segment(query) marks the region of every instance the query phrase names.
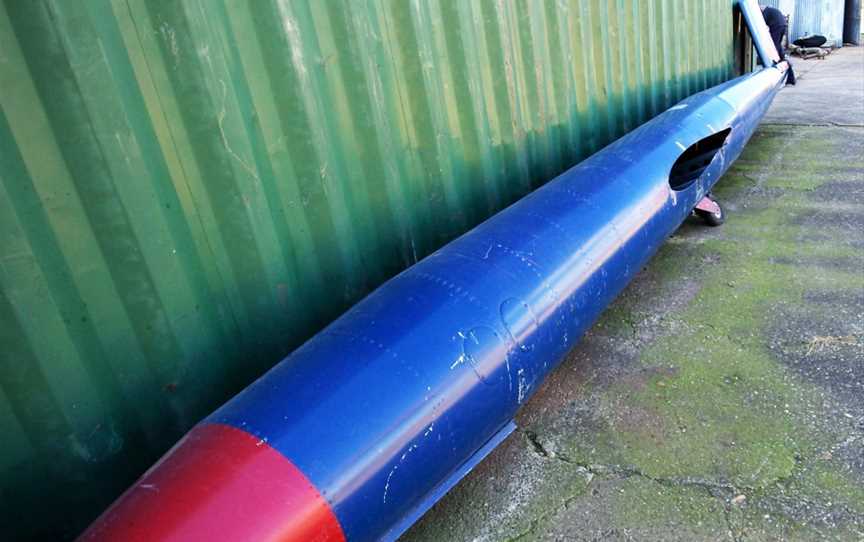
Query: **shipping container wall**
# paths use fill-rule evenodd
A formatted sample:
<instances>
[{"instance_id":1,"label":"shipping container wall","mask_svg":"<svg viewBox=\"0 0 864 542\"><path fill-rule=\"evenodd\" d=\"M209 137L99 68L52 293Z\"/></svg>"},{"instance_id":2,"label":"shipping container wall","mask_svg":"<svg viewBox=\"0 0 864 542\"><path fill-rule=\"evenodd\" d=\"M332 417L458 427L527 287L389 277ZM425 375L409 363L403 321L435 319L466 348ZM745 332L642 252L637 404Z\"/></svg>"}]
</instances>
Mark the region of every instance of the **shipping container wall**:
<instances>
[{"instance_id":1,"label":"shipping container wall","mask_svg":"<svg viewBox=\"0 0 864 542\"><path fill-rule=\"evenodd\" d=\"M728 79L732 65L732 14L729 0L414 1L368 0L87 0L10 0L0 3L0 427L4 439L0 451L0 531L5 537L65 537L78 531L197 420L238 391L381 282L687 95Z\"/></svg>"},{"instance_id":2,"label":"shipping container wall","mask_svg":"<svg viewBox=\"0 0 864 542\"><path fill-rule=\"evenodd\" d=\"M796 0L794 18L789 30L790 42L805 36L815 34L823 35L828 39L828 43L841 48L843 44L843 28L845 9L845 0Z\"/></svg>"},{"instance_id":3,"label":"shipping container wall","mask_svg":"<svg viewBox=\"0 0 864 542\"><path fill-rule=\"evenodd\" d=\"M769 5L778 9L788 17L789 21L788 35L790 44L796 39L813 34L825 35L829 43L839 47L843 46L843 28L845 8L845 0L764 0L759 3Z\"/></svg>"}]
</instances>

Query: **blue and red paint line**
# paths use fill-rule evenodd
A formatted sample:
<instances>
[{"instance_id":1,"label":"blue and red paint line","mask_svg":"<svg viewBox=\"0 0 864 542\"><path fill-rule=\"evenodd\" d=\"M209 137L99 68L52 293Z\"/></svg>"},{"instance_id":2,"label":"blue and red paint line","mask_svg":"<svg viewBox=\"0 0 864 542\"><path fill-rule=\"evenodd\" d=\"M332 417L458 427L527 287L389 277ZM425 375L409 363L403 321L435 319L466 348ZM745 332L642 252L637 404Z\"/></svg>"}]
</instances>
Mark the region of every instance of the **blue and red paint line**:
<instances>
[{"instance_id":1,"label":"blue and red paint line","mask_svg":"<svg viewBox=\"0 0 864 542\"><path fill-rule=\"evenodd\" d=\"M121 540L129 542L209 540L232 541L343 542L345 538L340 525L330 506L304 474L289 460L262 440L238 428L222 424L205 423L194 428L159 462L105 512L81 537L82 541L105 540Z\"/></svg>"}]
</instances>

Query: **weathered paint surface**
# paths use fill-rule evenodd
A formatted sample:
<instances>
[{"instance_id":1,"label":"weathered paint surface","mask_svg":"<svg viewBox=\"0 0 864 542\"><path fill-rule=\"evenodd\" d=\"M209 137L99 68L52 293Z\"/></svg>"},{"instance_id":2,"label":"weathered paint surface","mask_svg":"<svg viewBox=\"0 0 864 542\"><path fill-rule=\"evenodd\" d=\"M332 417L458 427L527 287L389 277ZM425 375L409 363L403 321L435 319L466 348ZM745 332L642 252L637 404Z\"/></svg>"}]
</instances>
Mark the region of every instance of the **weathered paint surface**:
<instances>
[{"instance_id":1,"label":"weathered paint surface","mask_svg":"<svg viewBox=\"0 0 864 542\"><path fill-rule=\"evenodd\" d=\"M781 91L747 148L714 190L729 214L722 228L706 228L700 220L690 220L672 237L517 416L518 430L405 536L402 542L627 540L700 541L788 541L860 540L864 531L864 310L864 111L864 86L855 83L864 71L864 50L849 47L821 61L811 61L812 72ZM812 95L825 99L825 108L812 108Z\"/></svg>"},{"instance_id":2,"label":"weathered paint surface","mask_svg":"<svg viewBox=\"0 0 864 542\"><path fill-rule=\"evenodd\" d=\"M731 68L732 20L728 0L518 2L264 1L11 1L0 3L0 427L1 533L53 536L75 533L196 421L265 370L382 281L685 96L728 79Z\"/></svg>"},{"instance_id":3,"label":"weathered paint surface","mask_svg":"<svg viewBox=\"0 0 864 542\"><path fill-rule=\"evenodd\" d=\"M828 39L828 43L839 47L843 46L843 25L845 9L845 0L796 0L794 19L791 25L790 34L792 40L808 35L815 34L823 35Z\"/></svg>"},{"instance_id":4,"label":"weathered paint surface","mask_svg":"<svg viewBox=\"0 0 864 542\"><path fill-rule=\"evenodd\" d=\"M777 8L789 18L789 43L806 35L817 34L823 35L828 39L828 43L839 47L843 45L843 30L845 7L845 0L766 0L759 2Z\"/></svg>"}]
</instances>

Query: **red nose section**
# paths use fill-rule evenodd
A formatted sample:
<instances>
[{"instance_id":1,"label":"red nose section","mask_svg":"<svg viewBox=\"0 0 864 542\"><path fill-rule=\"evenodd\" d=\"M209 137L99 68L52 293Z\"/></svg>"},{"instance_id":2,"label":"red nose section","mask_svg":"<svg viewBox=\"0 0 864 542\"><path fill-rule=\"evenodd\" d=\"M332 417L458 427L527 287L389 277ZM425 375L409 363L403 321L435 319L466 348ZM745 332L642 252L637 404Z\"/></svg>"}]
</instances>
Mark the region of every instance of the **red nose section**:
<instances>
[{"instance_id":1,"label":"red nose section","mask_svg":"<svg viewBox=\"0 0 864 542\"><path fill-rule=\"evenodd\" d=\"M343 542L345 539L338 521L326 501L304 475L285 457L253 435L227 425L205 424L193 429L160 461L102 515L81 537L81 541L200 541L205 540L238 541Z\"/></svg>"}]
</instances>

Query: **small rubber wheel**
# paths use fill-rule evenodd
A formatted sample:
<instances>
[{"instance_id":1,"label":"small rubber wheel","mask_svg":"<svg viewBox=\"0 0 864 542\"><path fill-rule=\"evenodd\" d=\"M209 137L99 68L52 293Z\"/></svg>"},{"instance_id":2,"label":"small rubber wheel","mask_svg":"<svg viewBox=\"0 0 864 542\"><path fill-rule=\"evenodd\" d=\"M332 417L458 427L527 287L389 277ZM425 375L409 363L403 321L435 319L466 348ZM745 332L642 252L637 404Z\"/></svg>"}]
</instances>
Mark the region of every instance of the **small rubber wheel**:
<instances>
[{"instance_id":1,"label":"small rubber wheel","mask_svg":"<svg viewBox=\"0 0 864 542\"><path fill-rule=\"evenodd\" d=\"M696 215L703 219L708 226L715 227L722 225L725 221L725 213L721 205L715 201L718 207L718 211L716 212L705 211L700 209L695 210Z\"/></svg>"}]
</instances>

